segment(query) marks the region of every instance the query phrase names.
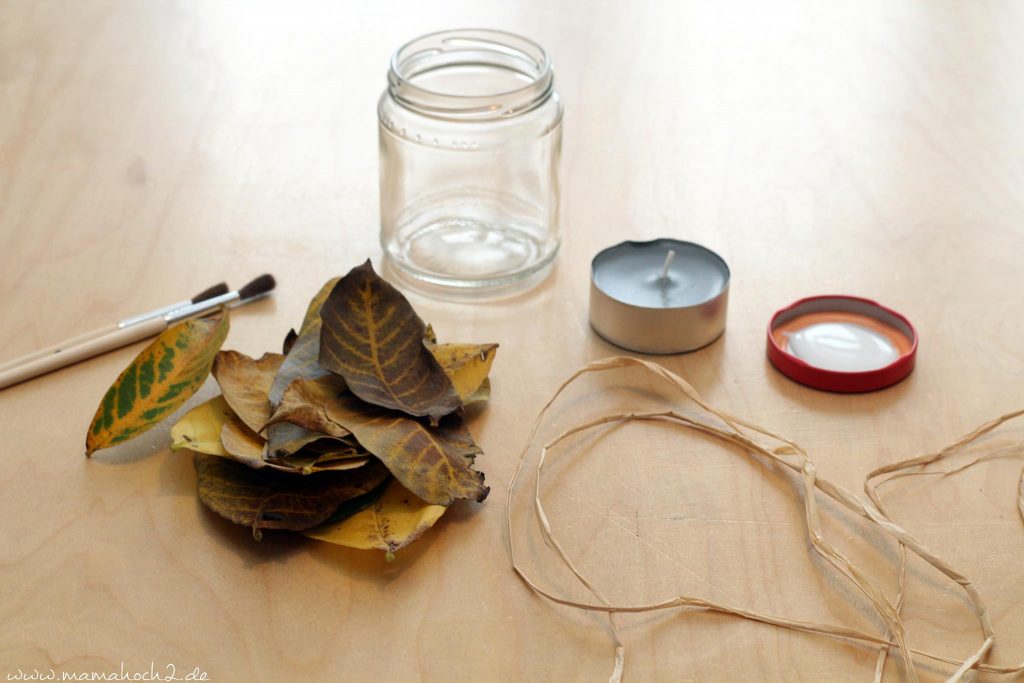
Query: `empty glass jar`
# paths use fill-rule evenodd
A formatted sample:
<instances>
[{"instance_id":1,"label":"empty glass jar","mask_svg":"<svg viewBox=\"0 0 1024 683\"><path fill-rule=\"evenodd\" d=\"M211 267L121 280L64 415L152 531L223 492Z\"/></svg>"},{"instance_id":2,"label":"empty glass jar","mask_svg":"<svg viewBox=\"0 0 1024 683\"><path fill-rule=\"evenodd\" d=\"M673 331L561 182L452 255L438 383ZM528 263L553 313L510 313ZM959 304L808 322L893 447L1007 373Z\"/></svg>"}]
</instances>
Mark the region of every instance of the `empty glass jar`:
<instances>
[{"instance_id":1,"label":"empty glass jar","mask_svg":"<svg viewBox=\"0 0 1024 683\"><path fill-rule=\"evenodd\" d=\"M405 45L392 57L387 88L379 101L381 240L386 256L401 277L423 291L442 296L506 294L532 286L548 272L558 248L559 181L562 105L554 87L550 58L538 44L514 34L491 30L453 30L426 35Z\"/></svg>"}]
</instances>

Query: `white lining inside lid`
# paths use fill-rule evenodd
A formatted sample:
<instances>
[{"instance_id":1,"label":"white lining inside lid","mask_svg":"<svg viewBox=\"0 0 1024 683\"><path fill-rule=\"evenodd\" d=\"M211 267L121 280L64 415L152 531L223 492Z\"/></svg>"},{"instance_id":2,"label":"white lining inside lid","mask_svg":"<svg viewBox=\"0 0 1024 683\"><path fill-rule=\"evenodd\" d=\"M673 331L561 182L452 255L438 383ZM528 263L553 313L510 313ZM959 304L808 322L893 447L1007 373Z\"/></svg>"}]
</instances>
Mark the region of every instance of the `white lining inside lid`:
<instances>
[{"instance_id":1,"label":"white lining inside lid","mask_svg":"<svg viewBox=\"0 0 1024 683\"><path fill-rule=\"evenodd\" d=\"M835 312L855 313L876 319L896 329L913 343L915 339L914 331L899 317L875 304L866 301L842 297L825 297L804 302L778 315L773 326L773 329L800 316L812 313Z\"/></svg>"}]
</instances>

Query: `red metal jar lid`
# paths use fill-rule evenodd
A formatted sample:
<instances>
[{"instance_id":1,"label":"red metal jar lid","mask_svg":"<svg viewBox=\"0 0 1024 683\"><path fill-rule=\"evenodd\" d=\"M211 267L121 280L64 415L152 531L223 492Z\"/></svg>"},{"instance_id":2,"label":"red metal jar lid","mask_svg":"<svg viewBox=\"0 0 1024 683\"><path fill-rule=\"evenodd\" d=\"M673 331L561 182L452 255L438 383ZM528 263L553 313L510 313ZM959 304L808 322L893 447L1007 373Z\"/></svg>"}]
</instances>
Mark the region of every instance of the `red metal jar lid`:
<instances>
[{"instance_id":1,"label":"red metal jar lid","mask_svg":"<svg viewBox=\"0 0 1024 683\"><path fill-rule=\"evenodd\" d=\"M787 377L807 386L828 391L848 393L865 392L881 389L897 383L910 374L914 367L918 342L917 332L906 317L872 300L844 295L825 295L802 299L776 312L769 322L767 333L767 355L772 364ZM826 323L847 323L859 330L868 330L867 334L885 339L895 351L895 358L882 366L864 370L850 370L831 368L813 364L798 356L795 349L790 349L790 341L794 332Z\"/></svg>"}]
</instances>

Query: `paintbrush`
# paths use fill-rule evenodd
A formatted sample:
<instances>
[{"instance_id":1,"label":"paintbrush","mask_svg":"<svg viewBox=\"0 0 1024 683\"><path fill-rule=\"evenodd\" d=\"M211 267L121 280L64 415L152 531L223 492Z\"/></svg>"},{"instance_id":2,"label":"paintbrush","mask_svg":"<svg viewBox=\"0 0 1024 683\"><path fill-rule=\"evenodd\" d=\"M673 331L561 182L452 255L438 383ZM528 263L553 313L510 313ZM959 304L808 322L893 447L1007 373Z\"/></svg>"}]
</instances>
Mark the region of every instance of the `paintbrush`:
<instances>
[{"instance_id":1,"label":"paintbrush","mask_svg":"<svg viewBox=\"0 0 1024 683\"><path fill-rule=\"evenodd\" d=\"M236 291L229 291L196 301L191 300L132 318L55 346L41 357L36 353L14 361L0 371L0 389L156 335L166 330L168 326L187 319L205 315L223 307L243 304L267 295L275 288L274 277L265 273ZM219 288L210 288L204 295Z\"/></svg>"},{"instance_id":2,"label":"paintbrush","mask_svg":"<svg viewBox=\"0 0 1024 683\"><path fill-rule=\"evenodd\" d=\"M0 372L55 353L90 339L113 332L150 319L162 316L170 312L229 292L228 284L222 282L208 288L188 300L178 302L134 316L122 320L116 323L104 326L71 338L4 363L0 363Z\"/></svg>"}]
</instances>

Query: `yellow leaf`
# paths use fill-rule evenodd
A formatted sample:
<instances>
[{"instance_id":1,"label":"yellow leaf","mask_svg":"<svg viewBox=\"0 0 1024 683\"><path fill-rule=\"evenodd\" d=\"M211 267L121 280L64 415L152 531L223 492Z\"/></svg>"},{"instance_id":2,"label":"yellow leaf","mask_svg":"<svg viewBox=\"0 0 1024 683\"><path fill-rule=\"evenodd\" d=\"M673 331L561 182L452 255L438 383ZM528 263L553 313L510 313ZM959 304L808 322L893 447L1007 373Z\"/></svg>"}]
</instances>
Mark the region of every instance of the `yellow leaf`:
<instances>
[{"instance_id":1,"label":"yellow leaf","mask_svg":"<svg viewBox=\"0 0 1024 683\"><path fill-rule=\"evenodd\" d=\"M185 449L223 457L228 455L222 446L221 433L223 426L233 418L233 412L221 395L216 397L194 408L181 417L171 429L171 450L175 451Z\"/></svg>"},{"instance_id":2,"label":"yellow leaf","mask_svg":"<svg viewBox=\"0 0 1024 683\"><path fill-rule=\"evenodd\" d=\"M309 537L343 546L361 549L380 549L391 555L416 540L444 514L446 507L427 503L406 490L397 480L392 479L382 496L371 506L339 522L323 524L302 532Z\"/></svg>"},{"instance_id":3,"label":"yellow leaf","mask_svg":"<svg viewBox=\"0 0 1024 683\"><path fill-rule=\"evenodd\" d=\"M457 392L464 404L469 403L471 398L481 400L482 396L479 392L487 379L499 344L439 344L429 348L454 385Z\"/></svg>"},{"instance_id":4,"label":"yellow leaf","mask_svg":"<svg viewBox=\"0 0 1024 683\"><path fill-rule=\"evenodd\" d=\"M229 323L227 313L221 312L209 317L184 321L167 329L142 351L121 374L102 399L90 426L86 440L86 454L90 455L97 450L118 444L147 431L182 405L198 390L209 374L214 357L228 333Z\"/></svg>"},{"instance_id":5,"label":"yellow leaf","mask_svg":"<svg viewBox=\"0 0 1024 683\"><path fill-rule=\"evenodd\" d=\"M490 379L485 379L478 389L464 399L464 404L468 406L475 403L489 401L491 390Z\"/></svg>"}]
</instances>

